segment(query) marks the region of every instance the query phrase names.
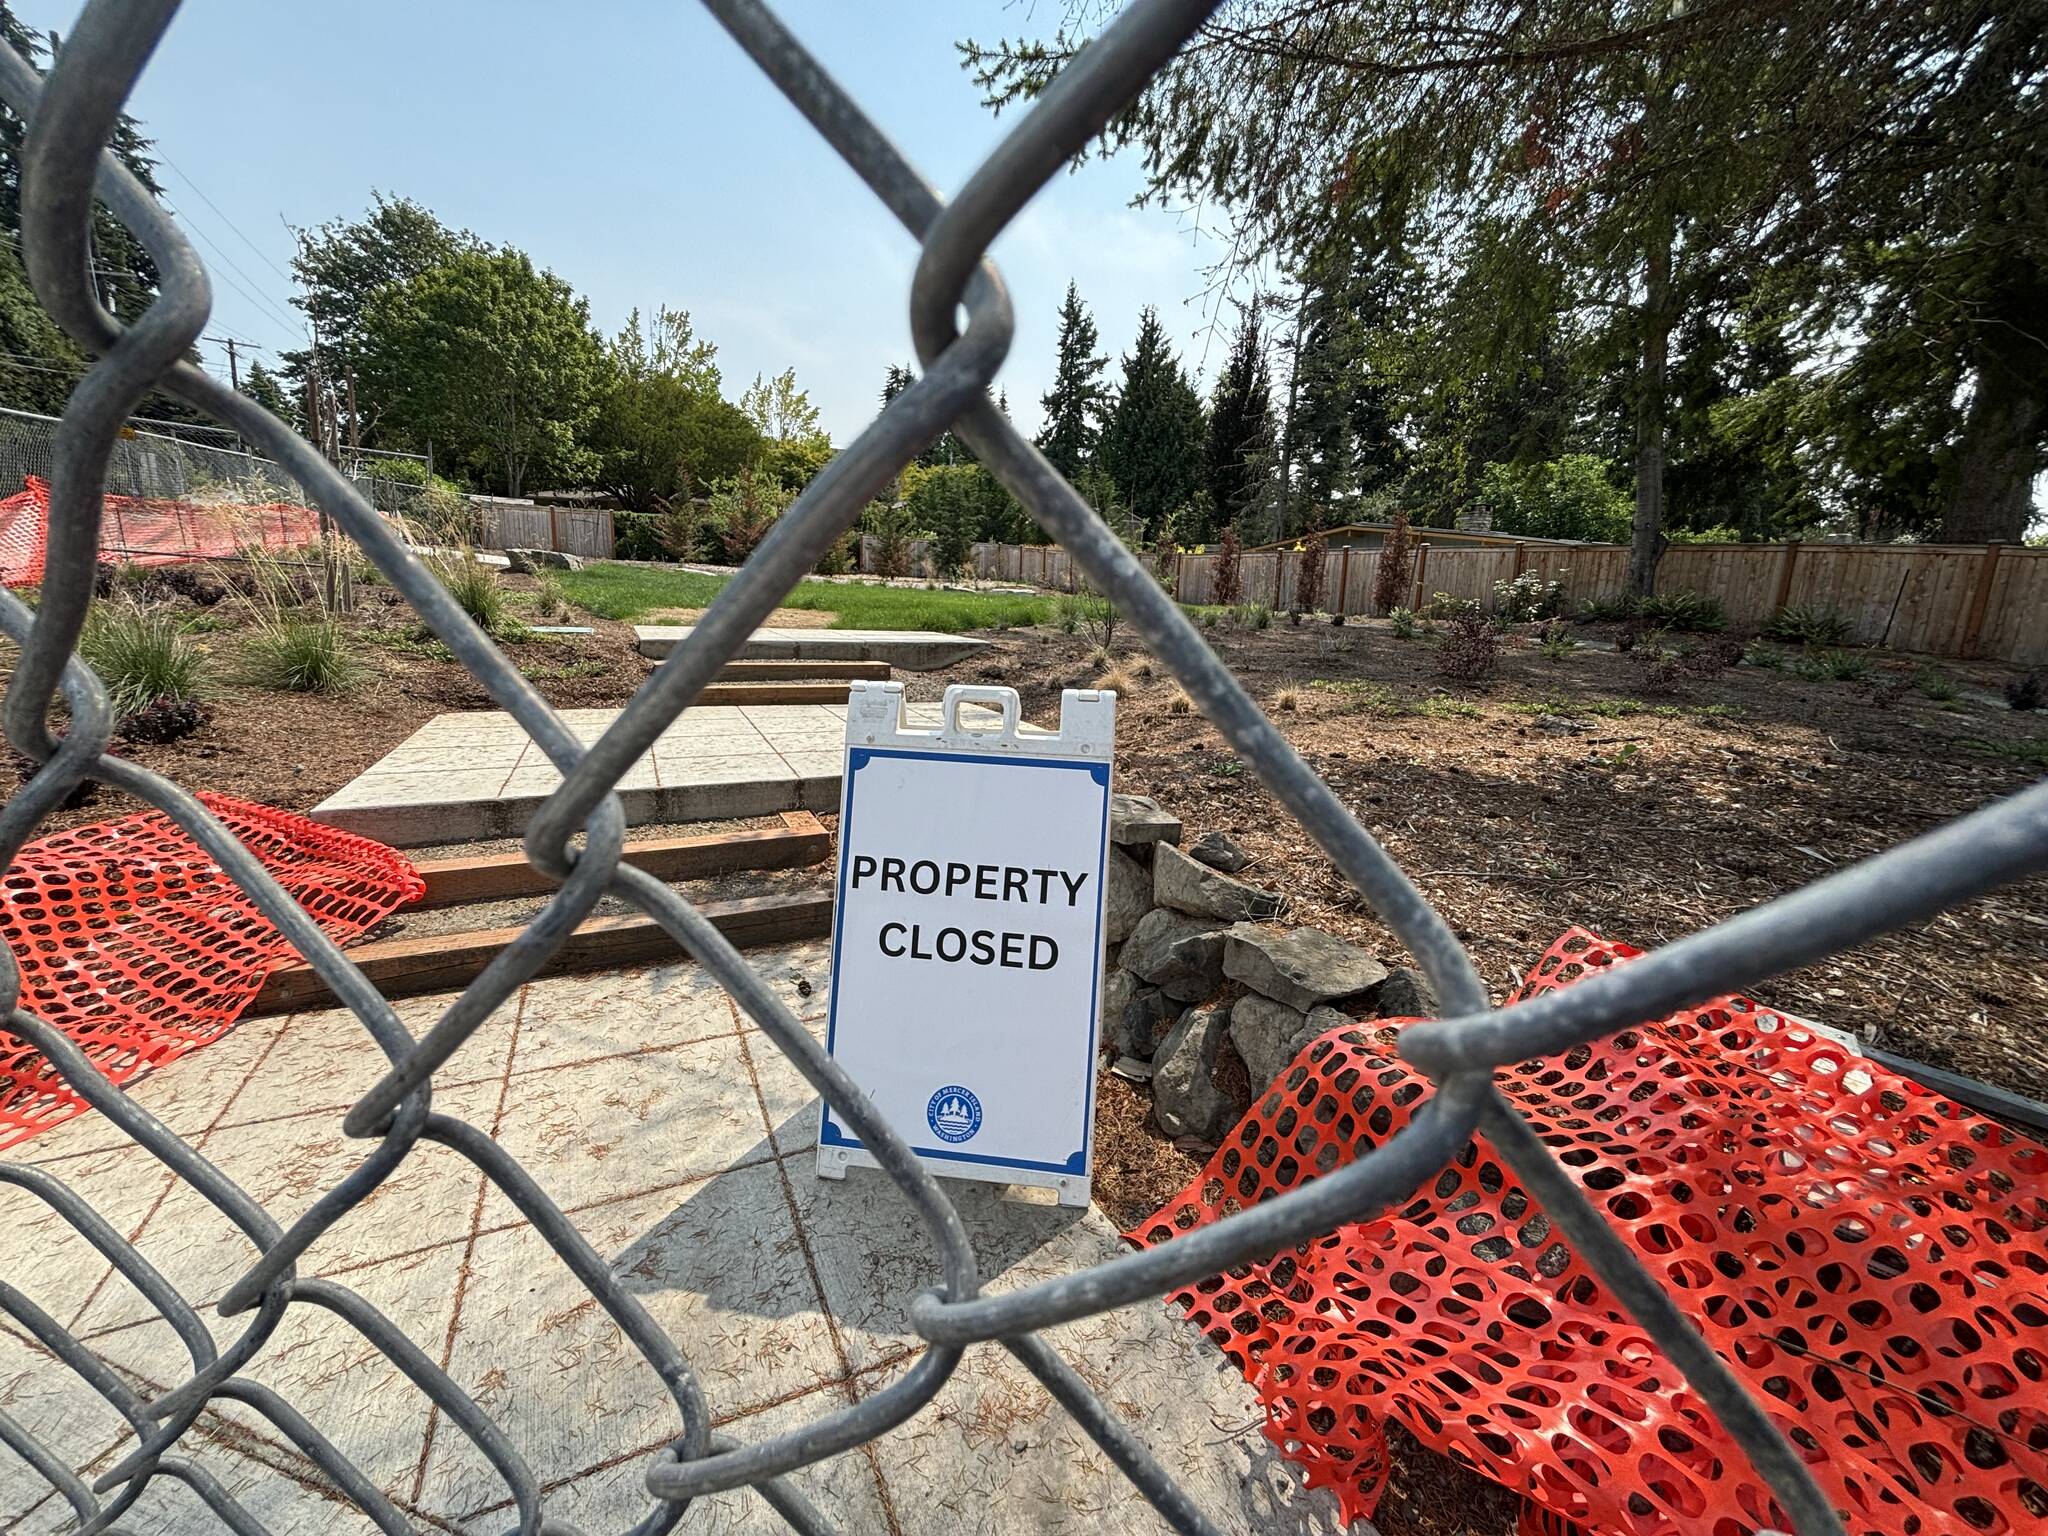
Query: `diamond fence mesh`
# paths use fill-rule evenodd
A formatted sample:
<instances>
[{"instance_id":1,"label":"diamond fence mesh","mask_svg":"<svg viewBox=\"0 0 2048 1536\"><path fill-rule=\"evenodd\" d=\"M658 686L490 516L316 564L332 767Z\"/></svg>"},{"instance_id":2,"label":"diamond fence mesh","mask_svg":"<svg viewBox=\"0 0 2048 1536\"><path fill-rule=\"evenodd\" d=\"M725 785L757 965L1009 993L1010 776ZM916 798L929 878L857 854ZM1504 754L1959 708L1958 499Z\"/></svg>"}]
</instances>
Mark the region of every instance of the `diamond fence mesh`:
<instances>
[{"instance_id":1,"label":"diamond fence mesh","mask_svg":"<svg viewBox=\"0 0 2048 1536\"><path fill-rule=\"evenodd\" d=\"M207 274L164 212L101 147L176 8L175 0L91 0L46 80L0 49L0 94L29 124L21 164L26 265L40 302L97 361L75 392L51 444L49 546L38 606L0 592L0 627L21 649L4 704L7 739L46 767L0 811L0 856L10 862L46 815L86 778L125 790L181 826L310 963L389 1059L389 1071L342 1119L368 1155L288 1228L98 1072L80 1048L25 1006L13 954L0 969L6 1028L87 1102L224 1214L262 1253L218 1304L243 1330L218 1348L191 1305L87 1203L46 1170L0 1167L102 1253L190 1347L190 1376L161 1395L140 1396L29 1297L0 1282L0 1310L128 1420L135 1445L88 1487L65 1453L0 1415L0 1439L50 1483L87 1531L111 1529L154 1480L182 1482L232 1531L264 1529L185 1449L209 1403L235 1401L261 1414L381 1530L411 1529L389 1498L282 1396L242 1376L293 1307L325 1308L383 1353L501 1475L521 1532L570 1530L545 1514L539 1482L485 1410L383 1315L346 1286L297 1274L296 1261L427 1140L466 1158L509 1198L668 1387L674 1437L645 1467L645 1536L675 1527L702 1495L751 1487L797 1531L832 1528L783 1475L866 1442L919 1414L973 1343L995 1342L1016 1356L1176 1530L1221 1531L1040 1334L1051 1325L1159 1297L1404 1201L1482 1132L1749 1458L1787 1524L1806 1536L1844 1529L1784 1428L1748 1395L1535 1131L1495 1090L1496 1068L1579 1044L1847 948L2048 865L2048 785L2037 786L1859 866L1584 982L1493 1011L1475 969L1445 922L1276 731L1135 558L995 407L987 392L1012 339L1009 301L984 253L1000 232L1198 30L1213 5L1194 0L1137 0L1070 64L949 204L940 200L806 50L755 0L706 0L719 22L922 245L909 297L923 374L816 478L698 625L587 750L346 478L287 428L182 359L209 314ZM1400 1132L1359 1161L1254 1208L1083 1272L985 1296L963 1224L945 1194L768 985L687 900L619 859L625 820L612 788L893 476L944 429L957 432L1107 596L1244 759L1414 953L1442 996L1445 1018L1406 1030L1398 1049L1435 1091ZM192 792L107 751L115 722L103 687L76 657L127 415L150 387L165 389L229 425L335 519L564 776L526 833L527 857L560 887L525 933L417 1039L318 925ZM928 1233L944 1283L911 1302L924 1353L887 1388L792 1431L742 1445L712 1432L713 1408L686 1358L543 1190L482 1130L434 1109L435 1073L605 895L642 908L730 994L871 1149ZM88 224L96 195L145 243L163 276L157 302L125 328L100 309L87 279ZM61 738L49 728L59 694L71 719Z\"/></svg>"}]
</instances>

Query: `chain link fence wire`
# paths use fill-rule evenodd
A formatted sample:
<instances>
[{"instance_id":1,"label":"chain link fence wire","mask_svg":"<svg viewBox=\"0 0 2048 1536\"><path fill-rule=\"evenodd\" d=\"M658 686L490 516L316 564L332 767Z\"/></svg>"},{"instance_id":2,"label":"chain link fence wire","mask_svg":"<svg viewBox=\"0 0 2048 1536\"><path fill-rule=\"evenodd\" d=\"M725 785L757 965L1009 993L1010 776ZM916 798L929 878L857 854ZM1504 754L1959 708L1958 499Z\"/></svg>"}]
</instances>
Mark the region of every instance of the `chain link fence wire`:
<instances>
[{"instance_id":1,"label":"chain link fence wire","mask_svg":"<svg viewBox=\"0 0 2048 1536\"><path fill-rule=\"evenodd\" d=\"M40 303L96 361L75 392L51 444L52 504L46 574L36 608L0 592L0 627L21 649L3 708L8 741L47 766L0 810L0 857L9 862L45 816L86 778L129 792L182 827L309 962L389 1059L389 1072L343 1118L369 1155L288 1228L95 1070L75 1044L25 1007L12 953L0 968L7 1031L42 1053L69 1087L221 1211L261 1252L218 1307L243 1330L220 1348L186 1301L86 1202L47 1171L0 1167L102 1252L190 1348L190 1376L159 1396L141 1397L26 1295L0 1283L0 1310L126 1417L136 1445L88 1486L67 1455L0 1415L0 1438L63 1495L85 1531L111 1529L153 1480L181 1481L233 1532L264 1529L181 1445L209 1402L233 1399L265 1417L383 1531L410 1528L391 1502L288 1401L239 1376L294 1306L325 1308L384 1353L499 1472L522 1532L568 1531L544 1515L537 1478L475 1399L348 1287L297 1275L297 1259L426 1140L454 1150L503 1191L668 1386L675 1434L644 1470L649 1503L635 1536L671 1530L702 1495L751 1486L798 1532L832 1528L782 1476L867 1442L919 1413L972 1344L994 1340L1018 1357L1177 1531L1221 1531L1039 1333L1063 1321L1142 1303L1403 1201L1482 1131L1744 1451L1800 1536L1843 1531L1803 1460L1492 1083L1495 1068L1580 1043L1838 952L2048 865L2048 783L1613 971L1497 1011L1448 925L1277 732L1136 559L997 409L988 392L1013 335L1009 299L984 253L1034 194L1089 144L1200 27L1214 0L1134 0L1058 77L949 204L941 201L806 49L756 0L705 0L728 32L922 246L909 298L923 375L827 466L600 739L586 749L340 472L254 403L182 360L209 316L204 266L162 210L103 148L177 0L90 0L46 79L0 48L0 95L29 123L21 164L25 263ZM776 995L698 910L655 878L619 862L624 820L613 787L894 475L945 429L958 433L1131 623L1230 744L1405 943L1435 983L1447 1016L1404 1033L1401 1054L1437 1086L1405 1130L1356 1163L1276 1199L1141 1252L995 1296L984 1295L963 1223L941 1188ZM231 427L326 509L564 776L525 836L527 858L560 887L525 932L418 1037L232 833L183 787L108 752L114 721L103 686L75 656L127 416L149 388L163 388ZM911 1321L929 1347L883 1391L774 1438L743 1444L712 1434L712 1407L689 1363L545 1192L481 1130L434 1109L434 1073L607 894L642 908L741 1005L871 1150L927 1229L944 1284L913 1299ZM142 240L163 276L157 301L125 328L100 307L88 278L88 230L96 196ZM71 725L53 737L50 712L61 694Z\"/></svg>"}]
</instances>

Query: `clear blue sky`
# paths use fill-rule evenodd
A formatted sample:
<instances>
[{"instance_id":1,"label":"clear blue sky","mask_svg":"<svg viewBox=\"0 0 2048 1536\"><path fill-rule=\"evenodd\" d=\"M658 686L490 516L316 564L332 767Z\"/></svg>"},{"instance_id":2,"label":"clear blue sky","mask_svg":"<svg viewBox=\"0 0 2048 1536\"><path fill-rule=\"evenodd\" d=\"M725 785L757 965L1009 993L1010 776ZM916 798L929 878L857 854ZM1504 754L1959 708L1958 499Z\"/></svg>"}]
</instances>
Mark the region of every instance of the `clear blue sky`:
<instances>
[{"instance_id":1,"label":"clear blue sky","mask_svg":"<svg viewBox=\"0 0 2048 1536\"><path fill-rule=\"evenodd\" d=\"M308 226L365 209L373 188L418 199L449 223L525 250L589 298L595 323L609 334L635 305L687 308L700 335L716 342L729 395L760 373L792 366L842 446L871 418L887 364L913 361L906 312L916 247L699 6L680 0L568 7L525 0L370 1L317 7L260 0L187 0L131 103L158 149L165 192L216 276L215 334L231 334L275 352L303 341L290 297L288 223ZM1079 281L1113 360L1130 344L1141 304L1155 303L1189 362L1220 364L1228 336L1209 337L1206 270L1220 250L1184 213L1129 208L1140 178L1132 157L1058 177L994 249L1017 305L1017 339L1000 380L1020 426L1035 431L1051 370L1056 309L1069 276ZM957 187L1015 117L991 118L956 60L954 41L1041 30L1051 14L998 0L787 0L778 11L943 194ZM33 28L67 30L76 0L17 0L15 10ZM224 371L224 353L206 347L208 365Z\"/></svg>"}]
</instances>

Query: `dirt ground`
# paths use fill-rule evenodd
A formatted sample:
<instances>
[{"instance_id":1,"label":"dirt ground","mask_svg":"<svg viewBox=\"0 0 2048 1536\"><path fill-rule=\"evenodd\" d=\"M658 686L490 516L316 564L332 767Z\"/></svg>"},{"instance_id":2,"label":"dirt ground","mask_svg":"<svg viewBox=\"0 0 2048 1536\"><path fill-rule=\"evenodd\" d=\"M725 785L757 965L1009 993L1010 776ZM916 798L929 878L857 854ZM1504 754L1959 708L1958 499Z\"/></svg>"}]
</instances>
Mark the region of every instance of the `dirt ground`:
<instances>
[{"instance_id":1,"label":"dirt ground","mask_svg":"<svg viewBox=\"0 0 2048 1536\"><path fill-rule=\"evenodd\" d=\"M2048 765L2048 718L2012 713L1998 697L2001 669L1940 663L1960 696L1942 701L1911 688L1925 661L1885 657L1873 679L1837 683L1745 666L1655 687L1636 658L1591 646L1552 660L1528 644L1506 650L1490 682L1453 685L1438 676L1433 638L1398 639L1384 622L1292 626L1282 618L1264 632L1223 625L1204 633L1296 747L1451 921L1498 1000L1561 931L1577 923L1645 947L1678 938L2025 787ZM1756 989L1763 1002L1849 1030L1902 1054L2048 1100L2048 880L2035 879ZM370 588L351 624L373 679L343 701L224 687L211 698L209 723L177 744L121 746L124 754L185 784L306 810L441 712L495 707L479 685L438 646L418 639L388 589ZM1155 795L1196 833L1224 830L1254 855L1245 877L1290 896L1289 921L1323 926L1400 961L1401 946L1144 653L1120 634L1110 649L1120 701L1117 788ZM1175 1147L1151 1128L1149 1090L1105 1072L1099 1102L1097 1197L1127 1225L1154 1211L1200 1168L1199 1150ZM1060 689L1096 686L1107 669L1090 639L1043 628L987 633L994 650L944 673L901 674L911 699L937 700L948 682L1004 683L1019 689L1029 719L1056 725ZM1376 1521L1386 1536L1505 1536L1514 1529L1514 1498L1399 1438L1393 1479ZM506 652L549 702L564 707L624 704L654 665L633 652L630 626L575 613L592 635L526 638ZM53 817L46 831L135 808L104 790L93 803ZM443 913L396 919L393 931L437 932ZM228 664L236 638L225 628L200 638ZM533 903L511 903L493 921L516 922ZM778 613L775 623L816 623L829 615Z\"/></svg>"}]
</instances>

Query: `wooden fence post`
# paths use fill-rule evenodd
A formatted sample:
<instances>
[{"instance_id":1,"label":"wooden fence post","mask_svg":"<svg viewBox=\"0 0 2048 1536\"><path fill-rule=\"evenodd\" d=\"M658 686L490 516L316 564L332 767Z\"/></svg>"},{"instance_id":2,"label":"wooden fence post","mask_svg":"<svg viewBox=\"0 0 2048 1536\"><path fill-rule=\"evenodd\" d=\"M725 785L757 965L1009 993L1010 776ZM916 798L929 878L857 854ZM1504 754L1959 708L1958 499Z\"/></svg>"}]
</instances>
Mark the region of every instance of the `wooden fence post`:
<instances>
[{"instance_id":1,"label":"wooden fence post","mask_svg":"<svg viewBox=\"0 0 2048 1536\"><path fill-rule=\"evenodd\" d=\"M1971 597L1960 645L1960 655L1966 659L1974 656L1977 652L2003 545L1997 543L1987 543L1982 553L1977 581Z\"/></svg>"},{"instance_id":2,"label":"wooden fence post","mask_svg":"<svg viewBox=\"0 0 2048 1536\"><path fill-rule=\"evenodd\" d=\"M1429 545L1424 541L1417 544L1415 563L1412 579L1413 585L1410 607L1418 612L1424 605L1422 597Z\"/></svg>"},{"instance_id":3,"label":"wooden fence post","mask_svg":"<svg viewBox=\"0 0 2048 1536\"><path fill-rule=\"evenodd\" d=\"M553 551L560 551L562 547L559 522L559 508L551 503L548 507L550 548Z\"/></svg>"},{"instance_id":4,"label":"wooden fence post","mask_svg":"<svg viewBox=\"0 0 2048 1536\"><path fill-rule=\"evenodd\" d=\"M1332 611L1340 617L1348 616L1348 588L1352 549L1347 545L1341 552L1337 602L1332 605Z\"/></svg>"},{"instance_id":5,"label":"wooden fence post","mask_svg":"<svg viewBox=\"0 0 2048 1536\"><path fill-rule=\"evenodd\" d=\"M1517 540L1513 547L1513 560L1511 572L1511 581L1519 576L1524 570L1526 555L1526 544Z\"/></svg>"},{"instance_id":6,"label":"wooden fence post","mask_svg":"<svg viewBox=\"0 0 2048 1536\"><path fill-rule=\"evenodd\" d=\"M1173 580L1171 594L1176 602L1181 601L1185 569L1185 552L1175 550Z\"/></svg>"},{"instance_id":7,"label":"wooden fence post","mask_svg":"<svg viewBox=\"0 0 2048 1536\"><path fill-rule=\"evenodd\" d=\"M1801 548L1801 541L1795 540L1788 544L1773 603L1767 620L1783 610L1787 603L1792 589L1794 572Z\"/></svg>"}]
</instances>

